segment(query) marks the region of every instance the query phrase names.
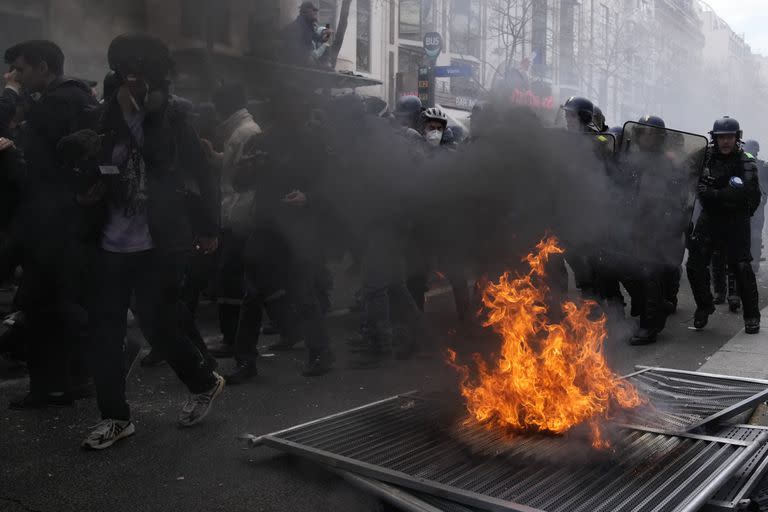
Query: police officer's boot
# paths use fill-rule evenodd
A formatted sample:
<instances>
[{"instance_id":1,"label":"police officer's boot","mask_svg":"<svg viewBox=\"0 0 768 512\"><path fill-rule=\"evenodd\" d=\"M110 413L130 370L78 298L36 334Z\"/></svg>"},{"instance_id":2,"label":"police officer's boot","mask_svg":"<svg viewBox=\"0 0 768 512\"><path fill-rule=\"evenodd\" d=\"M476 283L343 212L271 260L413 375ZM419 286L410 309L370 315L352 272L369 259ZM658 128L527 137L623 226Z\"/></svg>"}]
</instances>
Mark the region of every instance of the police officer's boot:
<instances>
[{"instance_id":1,"label":"police officer's boot","mask_svg":"<svg viewBox=\"0 0 768 512\"><path fill-rule=\"evenodd\" d=\"M736 279L735 272L729 269L728 276L728 299L729 310L734 313L738 311L741 307L741 299L737 290Z\"/></svg>"},{"instance_id":2,"label":"police officer's boot","mask_svg":"<svg viewBox=\"0 0 768 512\"><path fill-rule=\"evenodd\" d=\"M651 344L657 342L657 330L644 327L640 327L636 332L631 338L629 342L631 346L638 346Z\"/></svg>"},{"instance_id":3,"label":"police officer's boot","mask_svg":"<svg viewBox=\"0 0 768 512\"><path fill-rule=\"evenodd\" d=\"M667 315L665 309L662 279L663 277L662 273L656 269L644 269L641 275L641 279L644 301L644 310L640 318L640 322L639 329L630 340L630 345L644 345L656 342L656 336L664 327Z\"/></svg>"},{"instance_id":4,"label":"police officer's boot","mask_svg":"<svg viewBox=\"0 0 768 512\"><path fill-rule=\"evenodd\" d=\"M228 385L240 385L257 376L258 372L254 360L242 360L237 362L235 372L225 376L225 380Z\"/></svg>"},{"instance_id":5,"label":"police officer's boot","mask_svg":"<svg viewBox=\"0 0 768 512\"><path fill-rule=\"evenodd\" d=\"M746 262L741 262L736 265L736 282L743 304L743 312L745 323L745 332L748 334L755 334L759 332L760 328L760 318L758 289L755 275L750 263Z\"/></svg>"},{"instance_id":6,"label":"police officer's boot","mask_svg":"<svg viewBox=\"0 0 768 512\"><path fill-rule=\"evenodd\" d=\"M694 327L697 329L703 329L708 323L709 316L715 312L715 308L714 305L709 308L699 308L695 311L694 320Z\"/></svg>"}]
</instances>

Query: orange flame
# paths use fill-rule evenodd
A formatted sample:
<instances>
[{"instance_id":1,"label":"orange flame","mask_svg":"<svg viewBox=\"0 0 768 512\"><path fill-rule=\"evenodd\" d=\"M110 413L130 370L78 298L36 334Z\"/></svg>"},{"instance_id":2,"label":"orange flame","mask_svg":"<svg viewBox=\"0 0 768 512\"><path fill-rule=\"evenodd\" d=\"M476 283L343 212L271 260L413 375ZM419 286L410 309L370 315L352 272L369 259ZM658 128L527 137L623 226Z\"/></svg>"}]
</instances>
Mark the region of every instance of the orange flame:
<instances>
[{"instance_id":1,"label":"orange flame","mask_svg":"<svg viewBox=\"0 0 768 512\"><path fill-rule=\"evenodd\" d=\"M490 428L501 427L555 433L562 433L583 422L589 422L595 448L604 448L610 445L602 438L598 420L609 416L611 407L633 408L641 405L642 400L631 383L620 379L608 367L603 354L603 346L606 336L606 318L602 316L596 320L590 319L596 303L588 301L579 305L566 301L562 306L564 317L561 323L552 323L548 317L549 309L545 300L550 290L543 282L546 264L552 255L564 253L553 236L539 242L536 252L524 258L531 269L527 274L513 278L506 272L497 283L488 283L483 292L483 303L488 315L483 326L491 327L502 336L502 347L497 360L491 366L478 353L473 356L476 367L476 377L471 379L469 367L456 365L456 351L449 350L449 361L462 375L461 389L469 413L468 422L478 422Z\"/></svg>"}]
</instances>

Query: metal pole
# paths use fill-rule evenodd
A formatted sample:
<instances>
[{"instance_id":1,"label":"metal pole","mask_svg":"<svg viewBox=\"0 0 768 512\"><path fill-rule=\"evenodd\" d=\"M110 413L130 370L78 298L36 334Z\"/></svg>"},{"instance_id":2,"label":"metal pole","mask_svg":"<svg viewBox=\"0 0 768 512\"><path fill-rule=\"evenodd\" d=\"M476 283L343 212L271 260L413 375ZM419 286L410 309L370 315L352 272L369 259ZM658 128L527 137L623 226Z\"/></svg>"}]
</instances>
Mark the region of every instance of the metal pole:
<instances>
[{"instance_id":1,"label":"metal pole","mask_svg":"<svg viewBox=\"0 0 768 512\"><path fill-rule=\"evenodd\" d=\"M342 478L354 486L373 495L405 512L442 512L441 510L421 500L414 496L395 487L382 482L359 476L346 471L336 470L335 472Z\"/></svg>"},{"instance_id":2,"label":"metal pole","mask_svg":"<svg viewBox=\"0 0 768 512\"><path fill-rule=\"evenodd\" d=\"M435 73L436 59L429 59L429 102L429 107L434 107L436 103L435 98L436 87L435 78Z\"/></svg>"}]
</instances>

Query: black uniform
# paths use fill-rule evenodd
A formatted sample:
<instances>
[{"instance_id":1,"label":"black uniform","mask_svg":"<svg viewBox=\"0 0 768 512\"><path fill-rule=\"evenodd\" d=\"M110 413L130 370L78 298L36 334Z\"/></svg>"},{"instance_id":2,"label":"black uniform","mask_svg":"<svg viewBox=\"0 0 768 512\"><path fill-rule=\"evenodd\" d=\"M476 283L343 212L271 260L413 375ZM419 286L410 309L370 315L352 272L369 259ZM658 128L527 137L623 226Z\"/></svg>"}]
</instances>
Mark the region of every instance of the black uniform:
<instances>
[{"instance_id":1,"label":"black uniform","mask_svg":"<svg viewBox=\"0 0 768 512\"><path fill-rule=\"evenodd\" d=\"M734 270L737 288L742 299L744 319L759 319L758 292L755 275L751 266L750 219L761 202L757 167L755 159L740 149L729 155L721 155L715 147L710 158L709 169L700 180L699 193L702 211L689 242L689 255L687 270L697 307L697 317L714 312L713 298L710 286L710 265L713 251L720 250L726 255L728 265Z\"/></svg>"}]
</instances>

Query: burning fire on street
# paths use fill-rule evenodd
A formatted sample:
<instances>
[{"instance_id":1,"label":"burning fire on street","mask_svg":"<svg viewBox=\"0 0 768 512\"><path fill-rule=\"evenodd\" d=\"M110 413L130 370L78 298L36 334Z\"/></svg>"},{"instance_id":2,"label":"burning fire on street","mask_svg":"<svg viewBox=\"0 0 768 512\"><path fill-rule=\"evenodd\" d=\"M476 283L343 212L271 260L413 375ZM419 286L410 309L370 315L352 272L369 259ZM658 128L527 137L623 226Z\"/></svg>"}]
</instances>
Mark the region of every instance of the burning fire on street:
<instances>
[{"instance_id":1,"label":"burning fire on street","mask_svg":"<svg viewBox=\"0 0 768 512\"><path fill-rule=\"evenodd\" d=\"M603 437L600 426L601 420L608 419L617 408L628 409L640 406L644 401L632 384L619 378L608 366L602 349L607 335L605 316L593 320L596 303L588 301L578 304L568 300L561 305L563 316L560 322L553 321L549 310L545 268L551 256L564 253L555 237L547 237L536 246L536 251L524 258L530 270L515 277L506 272L497 283L489 282L483 291L482 300L486 317L483 326L491 328L501 336L502 342L499 354L491 362L479 354L473 355L474 369L458 363L456 351L449 350L449 361L461 375L460 389L468 411L467 424L479 424L487 428L503 428L515 431L560 434L586 422L591 430L593 448L606 448L611 445Z\"/></svg>"}]
</instances>

